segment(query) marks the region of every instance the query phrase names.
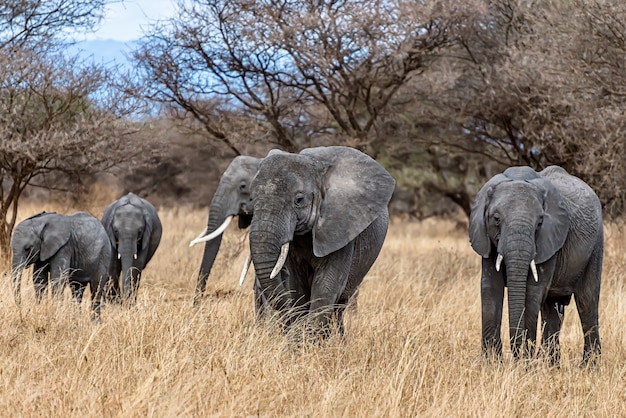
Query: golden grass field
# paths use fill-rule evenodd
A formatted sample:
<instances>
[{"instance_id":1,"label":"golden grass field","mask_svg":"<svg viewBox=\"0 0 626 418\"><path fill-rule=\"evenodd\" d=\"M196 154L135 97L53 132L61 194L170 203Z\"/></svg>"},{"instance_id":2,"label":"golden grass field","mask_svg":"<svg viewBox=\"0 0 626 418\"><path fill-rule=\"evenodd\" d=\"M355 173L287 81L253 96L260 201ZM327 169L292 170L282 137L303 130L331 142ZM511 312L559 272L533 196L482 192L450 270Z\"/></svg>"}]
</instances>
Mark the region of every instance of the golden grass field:
<instances>
[{"instance_id":1,"label":"golden grass field","mask_svg":"<svg viewBox=\"0 0 626 418\"><path fill-rule=\"evenodd\" d=\"M480 340L479 256L470 249L466 231L457 228L453 221L431 220L420 223L392 222L383 251L361 287L357 311L346 315L346 340L334 336L320 345L296 345L268 324L255 322L251 271L243 288L237 284L248 236L234 227L228 228L202 304L194 309L191 304L203 246L188 248L188 244L205 226L206 210L160 209L165 232L155 257L144 273L137 305L129 310L116 306L104 306L101 326L90 322L87 299L80 310L66 298L66 303L35 303L30 280L24 280L21 309L13 302L7 271L0 282L0 414L4 416L123 417L247 416L328 417L407 417L428 416L533 417L626 416L626 292L623 277L626 262L624 228L607 224L600 320L603 354L600 369L592 371L578 369L582 353L582 334L575 306L568 306L561 339L562 357L560 369L536 360L528 365L513 361L507 344L503 363L489 364L481 357ZM30 205L21 208L21 218L46 208L71 214L71 208ZM93 215L100 216L105 206L90 208ZM509 340L505 325L503 339Z\"/></svg>"}]
</instances>

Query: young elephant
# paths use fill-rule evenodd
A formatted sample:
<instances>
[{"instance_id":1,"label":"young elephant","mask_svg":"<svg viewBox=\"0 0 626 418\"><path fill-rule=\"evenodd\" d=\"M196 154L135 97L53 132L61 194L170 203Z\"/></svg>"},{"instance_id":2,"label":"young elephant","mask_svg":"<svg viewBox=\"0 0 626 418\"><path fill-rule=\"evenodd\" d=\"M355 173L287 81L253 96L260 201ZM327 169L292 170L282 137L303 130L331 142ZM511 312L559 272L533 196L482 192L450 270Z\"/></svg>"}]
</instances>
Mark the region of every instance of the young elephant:
<instances>
[{"instance_id":1,"label":"young elephant","mask_svg":"<svg viewBox=\"0 0 626 418\"><path fill-rule=\"evenodd\" d=\"M388 227L388 204L395 186L395 180L380 164L362 152L351 148L334 146L305 149L299 154L272 151L262 162L252 184L254 214L250 231L250 250L261 292L275 309L285 315L288 324L299 317L305 317L313 329L324 334L328 331L332 316L336 314L339 330L343 331L343 314L349 300L353 296L380 252Z\"/></svg>"},{"instance_id":2,"label":"young elephant","mask_svg":"<svg viewBox=\"0 0 626 418\"><path fill-rule=\"evenodd\" d=\"M52 288L52 295L57 298L61 296L65 285L69 280L72 296L77 302L81 302L85 288L89 283L92 297L92 309L95 319L99 320L101 299L108 277L108 269L111 249L105 230L97 219L81 211L70 216L54 213L42 212L23 221L16 226L11 241L13 256L12 260L13 290L16 303L21 304L21 277L24 268L33 265L33 280L37 301L41 301L47 290L49 280Z\"/></svg>"},{"instance_id":3,"label":"young elephant","mask_svg":"<svg viewBox=\"0 0 626 418\"><path fill-rule=\"evenodd\" d=\"M246 156L237 156L230 164L221 176L219 184L211 201L210 206L207 226L198 237L191 241L190 247L199 243L206 242L195 291L194 298L194 306L200 301L206 288L206 283L221 244L222 234L228 226L234 216L238 216L238 227L242 229L247 228L250 224L253 214L250 185L262 159ZM241 278L245 278L245 270Z\"/></svg>"},{"instance_id":4,"label":"young elephant","mask_svg":"<svg viewBox=\"0 0 626 418\"><path fill-rule=\"evenodd\" d=\"M584 336L583 364L593 361L600 355L600 339L598 327L598 313L603 251L603 229L601 205L597 196L589 186L560 167L551 166L538 173L528 167L512 167L488 181L477 194L470 217L469 235L472 248L482 256L481 296L482 302L482 346L485 354L494 353L501 356L502 348L500 333L504 287L508 288L510 344L515 358L530 354L530 349L535 346L538 316L541 310L543 330L542 344L549 354L551 361L559 362L559 335L565 306L574 294Z\"/></svg>"},{"instance_id":5,"label":"young elephant","mask_svg":"<svg viewBox=\"0 0 626 418\"><path fill-rule=\"evenodd\" d=\"M111 255L109 272L111 279L110 288L108 292L109 299L119 302L127 301L135 302L142 272L153 256L160 242L162 231L162 226L156 210L152 204L132 193L128 194L110 204L105 210L101 221L109 238L112 251ZM121 294L120 293L120 275L122 275Z\"/></svg>"}]
</instances>

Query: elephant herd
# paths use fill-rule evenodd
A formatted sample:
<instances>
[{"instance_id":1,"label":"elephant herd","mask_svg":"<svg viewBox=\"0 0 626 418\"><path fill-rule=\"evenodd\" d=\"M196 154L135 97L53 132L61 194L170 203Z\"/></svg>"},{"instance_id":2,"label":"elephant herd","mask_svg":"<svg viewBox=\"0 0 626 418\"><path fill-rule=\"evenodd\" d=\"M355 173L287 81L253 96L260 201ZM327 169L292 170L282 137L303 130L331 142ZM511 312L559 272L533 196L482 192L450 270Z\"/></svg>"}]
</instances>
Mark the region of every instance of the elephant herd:
<instances>
[{"instance_id":1,"label":"elephant herd","mask_svg":"<svg viewBox=\"0 0 626 418\"><path fill-rule=\"evenodd\" d=\"M40 301L46 293L50 283L52 296L59 298L62 294L65 286L68 282L73 299L80 303L87 285L90 286L93 313L96 320L100 320L100 308L104 294L108 300L118 302L135 300L141 273L154 254L160 242L162 231L161 223L154 205L130 192L107 207L101 221L84 212L78 212L72 215L42 212L25 219L16 226L11 240L12 254L12 281L15 300L19 304L21 300L21 278L24 267L33 266L33 281L36 299ZM122 278L120 288L120 274Z\"/></svg>"},{"instance_id":2,"label":"elephant herd","mask_svg":"<svg viewBox=\"0 0 626 418\"><path fill-rule=\"evenodd\" d=\"M301 319L314 334L327 335L333 323L343 333L343 315L349 301L356 298L358 288L381 251L389 223L388 206L396 181L380 164L362 152L345 146L308 148L296 154L273 150L264 158L237 156L223 173L210 205L207 227L190 244L206 243L193 299L195 305L201 300L224 232L235 216L241 229L249 227L249 252L240 281L244 279L251 262L255 268L254 296L257 312L276 311L287 328ZM541 311L542 346L552 363L559 361L559 335L565 307L574 295L584 334L583 364L594 363L600 356L598 309L603 250L603 228L600 201L588 184L553 165L538 173L529 167L511 167L489 180L476 195L470 216L469 233L471 247L482 257L481 291L482 313L482 346L485 356L502 356L501 327L505 286L508 290L510 345L515 358L528 357L535 348L538 318ZM49 282L52 295L60 295L68 282L74 299L79 302L88 283L91 289L93 314L99 321L102 298L112 302L134 302L142 271L153 256L161 238L162 227L154 206L131 193L110 204L100 221L81 211L71 216L42 212L17 224L11 242L13 253L13 289L17 303L20 299L20 279L23 268L32 264L36 299L44 297Z\"/></svg>"}]
</instances>

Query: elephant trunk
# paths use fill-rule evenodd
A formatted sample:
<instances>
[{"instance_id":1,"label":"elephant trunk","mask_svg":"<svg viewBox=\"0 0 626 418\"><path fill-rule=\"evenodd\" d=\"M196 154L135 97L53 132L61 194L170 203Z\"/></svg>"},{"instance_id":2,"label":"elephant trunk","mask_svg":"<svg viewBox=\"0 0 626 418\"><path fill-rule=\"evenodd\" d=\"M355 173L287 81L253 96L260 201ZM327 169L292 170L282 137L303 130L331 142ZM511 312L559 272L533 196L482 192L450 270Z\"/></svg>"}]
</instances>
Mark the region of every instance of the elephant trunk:
<instances>
[{"instance_id":1,"label":"elephant trunk","mask_svg":"<svg viewBox=\"0 0 626 418\"><path fill-rule=\"evenodd\" d=\"M527 281L529 273L530 264L534 257L534 242L531 237L535 235L527 232L518 232L508 235L509 238L502 249L504 257L504 263L506 267L506 273L508 292L509 318L510 342L512 351L516 359L522 355L523 343L528 336L524 334L528 328L525 321L526 309L526 301Z\"/></svg>"},{"instance_id":2,"label":"elephant trunk","mask_svg":"<svg viewBox=\"0 0 626 418\"><path fill-rule=\"evenodd\" d=\"M292 306L292 301L283 281L282 273L275 270L281 256L281 248L285 252L286 245L292 238L287 228L255 213L251 226L250 233L250 250L256 274L262 291L265 297L279 310L285 312ZM281 219L277 215L275 219ZM284 258L287 254L283 254Z\"/></svg>"},{"instance_id":3,"label":"elephant trunk","mask_svg":"<svg viewBox=\"0 0 626 418\"><path fill-rule=\"evenodd\" d=\"M126 238L120 238L118 248L118 258L120 258L122 271L122 277L121 288L122 300L129 300L136 296L136 290L138 286L138 278L140 270L137 267L137 242L136 237Z\"/></svg>"},{"instance_id":4,"label":"elephant trunk","mask_svg":"<svg viewBox=\"0 0 626 418\"><path fill-rule=\"evenodd\" d=\"M205 290L208 277L213 266L215 259L220 247L222 239L222 233L211 240L206 242L204 250L195 291L194 296L194 305L198 303ZM223 200L222 195L219 191L215 195L211 204L206 232L208 234L216 230L224 223L226 216L224 209L222 209Z\"/></svg>"}]
</instances>

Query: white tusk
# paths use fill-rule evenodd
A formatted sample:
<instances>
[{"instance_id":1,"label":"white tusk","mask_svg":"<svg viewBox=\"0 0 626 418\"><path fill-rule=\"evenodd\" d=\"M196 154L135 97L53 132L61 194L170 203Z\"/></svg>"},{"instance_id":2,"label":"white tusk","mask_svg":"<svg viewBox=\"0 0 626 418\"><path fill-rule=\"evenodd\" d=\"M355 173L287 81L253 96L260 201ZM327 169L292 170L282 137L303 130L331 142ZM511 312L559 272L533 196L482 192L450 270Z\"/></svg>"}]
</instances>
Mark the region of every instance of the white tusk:
<instances>
[{"instance_id":1,"label":"white tusk","mask_svg":"<svg viewBox=\"0 0 626 418\"><path fill-rule=\"evenodd\" d=\"M497 257L495 267L497 272L498 271L499 273L501 266L501 264L503 260L503 255L499 253Z\"/></svg>"},{"instance_id":2,"label":"white tusk","mask_svg":"<svg viewBox=\"0 0 626 418\"><path fill-rule=\"evenodd\" d=\"M270 275L270 279L272 279L278 275L284 264L287 258L288 253L289 249L289 242L286 242L281 248L281 250L280 255L277 261L275 266Z\"/></svg>"},{"instance_id":3,"label":"white tusk","mask_svg":"<svg viewBox=\"0 0 626 418\"><path fill-rule=\"evenodd\" d=\"M209 235L206 235L208 231L208 227L195 239L190 242L189 246L191 247L199 243L209 241L215 238L223 233L226 228L227 228L233 217L233 215L227 217L220 227L219 227Z\"/></svg>"},{"instance_id":4,"label":"white tusk","mask_svg":"<svg viewBox=\"0 0 626 418\"><path fill-rule=\"evenodd\" d=\"M121 259L121 253L118 252L118 260Z\"/></svg>"},{"instance_id":5,"label":"white tusk","mask_svg":"<svg viewBox=\"0 0 626 418\"><path fill-rule=\"evenodd\" d=\"M200 235L190 242L189 247L190 247L194 246L197 242L196 241L200 239L206 235L208 231L208 227L206 227L201 233Z\"/></svg>"},{"instance_id":6,"label":"white tusk","mask_svg":"<svg viewBox=\"0 0 626 418\"><path fill-rule=\"evenodd\" d=\"M246 258L244 262L243 269L240 276L239 285L242 286L244 282L247 273L252 260L251 259L251 253L248 251Z\"/></svg>"},{"instance_id":7,"label":"white tusk","mask_svg":"<svg viewBox=\"0 0 626 418\"><path fill-rule=\"evenodd\" d=\"M535 261L533 259L530 264L530 267L534 278L537 283L538 281L538 275Z\"/></svg>"},{"instance_id":8,"label":"white tusk","mask_svg":"<svg viewBox=\"0 0 626 418\"><path fill-rule=\"evenodd\" d=\"M137 260L137 255L135 252L134 257L134 259Z\"/></svg>"}]
</instances>

